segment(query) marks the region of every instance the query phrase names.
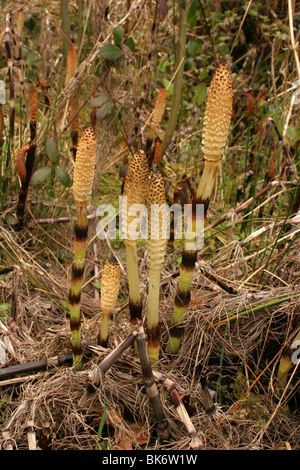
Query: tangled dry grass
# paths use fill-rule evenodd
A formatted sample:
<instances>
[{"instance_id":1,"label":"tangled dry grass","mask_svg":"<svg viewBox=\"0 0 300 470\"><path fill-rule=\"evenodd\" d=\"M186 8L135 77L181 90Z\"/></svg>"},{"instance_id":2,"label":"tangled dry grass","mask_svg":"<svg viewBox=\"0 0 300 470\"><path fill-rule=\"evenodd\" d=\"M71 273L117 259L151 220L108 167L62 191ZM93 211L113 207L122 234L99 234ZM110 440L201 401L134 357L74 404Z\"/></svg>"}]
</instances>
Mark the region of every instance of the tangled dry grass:
<instances>
[{"instance_id":1,"label":"tangled dry grass","mask_svg":"<svg viewBox=\"0 0 300 470\"><path fill-rule=\"evenodd\" d=\"M288 286L280 286L277 279L263 291L245 289L231 295L203 275L203 265L209 270L209 263L199 262L193 283L192 304L186 321L185 340L177 357L170 358L164 351L157 369L177 384L180 395L184 399L194 427L207 449L265 449L286 448L299 449L300 428L297 416L287 417L279 403L280 398L276 391L276 370L283 346L288 343L297 323L300 300L298 278L291 277L289 266L292 258L295 274L299 265L299 245L295 244L293 252L280 265L281 281L289 281ZM145 391L139 362L133 350L129 349L95 386L89 382L89 374L109 352L95 344L101 315L93 287L89 286L83 297L84 311L88 312L83 323L84 344L92 345L92 358L88 356L82 372L76 374L68 363L38 371L33 370L1 381L2 408L11 442L4 433L2 441L3 449L10 442L19 449L28 449L28 423L32 423L40 446L48 435L53 449L96 449L99 445L97 430L105 409L106 423L100 442L110 449L184 449L190 444L190 439L163 384L158 384L163 407L171 432L168 442L159 442L155 428L155 419ZM18 310L18 327L9 329L1 322L1 341L9 344L7 360L21 364L67 354L70 350L69 321L57 299L68 299L64 281L47 276L38 268L24 259L28 276L40 282L40 289L23 290L19 279ZM162 342L166 344L176 284L176 268L165 269L162 279L163 296L161 300ZM130 328L128 307L125 301L116 309L111 326L110 349L116 347L126 336ZM200 376L204 369L211 387L217 391L216 410L212 415L207 414L198 386ZM296 372L287 393L295 394L299 379ZM287 296L287 300L269 308L270 300ZM145 276L142 282L145 303L147 280ZM255 312L254 302L267 305ZM13 279L7 285L9 297ZM222 395L222 406L217 402Z\"/></svg>"}]
</instances>

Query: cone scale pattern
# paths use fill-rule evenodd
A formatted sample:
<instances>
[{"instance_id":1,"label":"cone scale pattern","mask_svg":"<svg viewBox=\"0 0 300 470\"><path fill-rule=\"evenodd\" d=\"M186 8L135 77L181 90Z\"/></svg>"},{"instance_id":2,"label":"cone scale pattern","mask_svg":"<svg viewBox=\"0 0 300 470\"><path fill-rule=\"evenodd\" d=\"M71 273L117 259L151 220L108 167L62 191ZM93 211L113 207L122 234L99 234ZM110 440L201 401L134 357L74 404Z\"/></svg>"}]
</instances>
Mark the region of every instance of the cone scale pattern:
<instances>
[{"instance_id":1,"label":"cone scale pattern","mask_svg":"<svg viewBox=\"0 0 300 470\"><path fill-rule=\"evenodd\" d=\"M121 270L120 266L116 257L112 254L105 263L103 270L101 284L101 300L102 320L100 330L99 344L104 347L107 347L107 343L109 334L109 318L115 306L119 292L120 286L120 280Z\"/></svg>"}]
</instances>

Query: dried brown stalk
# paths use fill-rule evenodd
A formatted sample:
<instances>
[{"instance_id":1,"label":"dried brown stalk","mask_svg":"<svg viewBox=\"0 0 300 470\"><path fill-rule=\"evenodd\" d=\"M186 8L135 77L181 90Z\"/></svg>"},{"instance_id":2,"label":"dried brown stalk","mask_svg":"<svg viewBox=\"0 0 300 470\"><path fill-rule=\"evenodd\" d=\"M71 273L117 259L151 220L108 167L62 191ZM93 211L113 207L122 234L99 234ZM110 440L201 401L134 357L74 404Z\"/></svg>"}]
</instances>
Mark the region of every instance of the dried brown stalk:
<instances>
[{"instance_id":1,"label":"dried brown stalk","mask_svg":"<svg viewBox=\"0 0 300 470\"><path fill-rule=\"evenodd\" d=\"M140 362L142 370L145 387L148 396L152 406L153 411L155 415L158 430L160 438L164 440L168 439L169 435L169 428L167 420L165 418L163 410L159 392L155 382L151 365L147 349L145 333L142 326L141 326L136 337L138 348Z\"/></svg>"},{"instance_id":2,"label":"dried brown stalk","mask_svg":"<svg viewBox=\"0 0 300 470\"><path fill-rule=\"evenodd\" d=\"M35 161L35 157L36 147L35 143L31 143L29 146L25 146L20 149L17 154L16 159L16 167L21 180L21 186L19 192L19 197L17 205L17 212L18 224L17 228L19 229L23 226L24 222L25 212L25 207L28 193L28 189L30 182L34 166ZM27 154L26 160L24 164L25 154Z\"/></svg>"}]
</instances>

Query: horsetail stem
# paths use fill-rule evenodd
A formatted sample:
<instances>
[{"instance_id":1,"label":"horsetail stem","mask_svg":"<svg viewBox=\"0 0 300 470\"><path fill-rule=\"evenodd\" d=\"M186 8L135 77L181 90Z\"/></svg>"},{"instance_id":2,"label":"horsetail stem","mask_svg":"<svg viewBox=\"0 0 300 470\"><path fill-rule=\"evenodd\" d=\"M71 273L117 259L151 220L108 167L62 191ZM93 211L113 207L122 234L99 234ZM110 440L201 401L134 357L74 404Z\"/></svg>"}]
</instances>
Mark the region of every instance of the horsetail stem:
<instances>
[{"instance_id":1,"label":"horsetail stem","mask_svg":"<svg viewBox=\"0 0 300 470\"><path fill-rule=\"evenodd\" d=\"M203 205L203 216L205 220L213 188L221 160L224 147L226 143L230 125L232 113L232 102L233 98L232 89L232 81L231 74L225 62L223 60L219 64L213 76L209 90L204 118L203 137L202 137L204 161L204 170L198 187L196 193L192 199L192 208L190 212L187 224L187 229L185 233L185 242L182 254L182 261L180 267L180 274L173 312L173 323L167 348L169 352L174 353L178 352L181 344L181 339L183 332L183 327L179 325L184 321L186 311L190 303L191 293L191 285L197 258L197 249L188 250L188 244L189 232L193 233L195 221L197 205ZM194 242L196 243L197 239L200 234L195 234Z\"/></svg>"},{"instance_id":2,"label":"horsetail stem","mask_svg":"<svg viewBox=\"0 0 300 470\"><path fill-rule=\"evenodd\" d=\"M103 269L101 285L101 303L102 315L103 313L100 329L99 344L104 347L107 347L107 343L109 334L109 317L115 306L119 291L120 287L120 281L121 269L118 261L116 257L112 254L106 261Z\"/></svg>"},{"instance_id":3,"label":"horsetail stem","mask_svg":"<svg viewBox=\"0 0 300 470\"><path fill-rule=\"evenodd\" d=\"M30 130L30 139L32 142L35 138L36 134L36 128L38 112L38 107L39 103L37 89L35 85L36 84L31 84L29 91L29 108Z\"/></svg>"},{"instance_id":4,"label":"horsetail stem","mask_svg":"<svg viewBox=\"0 0 300 470\"><path fill-rule=\"evenodd\" d=\"M70 99L69 120L71 121L74 115L76 116L73 120L70 127L71 137L72 141L72 145L71 150L75 160L77 151L78 139L78 116L76 114L78 109L78 97L76 92L74 92ZM67 57L66 66L66 85L70 79L74 77L77 70L78 63L77 58L77 51L75 46L72 43L69 48Z\"/></svg>"},{"instance_id":5,"label":"horsetail stem","mask_svg":"<svg viewBox=\"0 0 300 470\"><path fill-rule=\"evenodd\" d=\"M140 362L141 368L142 370L144 383L147 394L151 403L152 407L155 417L160 438L164 440L168 439L170 432L168 422L165 417L161 401L160 394L155 381L147 348L146 343L146 336L142 326L138 325L140 327L137 335L136 336L137 343Z\"/></svg>"},{"instance_id":6,"label":"horsetail stem","mask_svg":"<svg viewBox=\"0 0 300 470\"><path fill-rule=\"evenodd\" d=\"M161 121L166 107L167 99L167 93L165 88L160 88L159 90L156 98L155 105L152 117L150 126L150 130L146 141L146 151L148 151L152 145L154 137L156 130L159 125Z\"/></svg>"},{"instance_id":7,"label":"horsetail stem","mask_svg":"<svg viewBox=\"0 0 300 470\"><path fill-rule=\"evenodd\" d=\"M159 305L160 277L164 262L167 245L167 221L166 202L164 182L160 172L157 170L151 172L150 182L147 197L147 206L149 218L148 229L149 234L147 241L147 257L149 277L148 303L147 326L148 351L151 361L159 359L160 347L159 322Z\"/></svg>"},{"instance_id":8,"label":"horsetail stem","mask_svg":"<svg viewBox=\"0 0 300 470\"><path fill-rule=\"evenodd\" d=\"M19 191L19 195L16 212L18 221L18 230L23 226L25 213L25 206L27 198L29 185L33 170L35 159L36 144L31 142L31 144L23 146L17 153L15 161L17 171L21 181L21 186ZM24 158L27 153L26 159Z\"/></svg>"},{"instance_id":9,"label":"horsetail stem","mask_svg":"<svg viewBox=\"0 0 300 470\"><path fill-rule=\"evenodd\" d=\"M147 192L149 169L147 155L142 151L138 151L133 157L129 165L125 180L123 195L127 197L127 205L126 216L122 218L122 228L125 238L129 292L130 323L134 326L136 321L141 319L142 308L140 290L138 263L137 248L137 240L130 233L130 226L137 215L130 215L130 208L135 204L140 204L144 205Z\"/></svg>"},{"instance_id":10,"label":"horsetail stem","mask_svg":"<svg viewBox=\"0 0 300 470\"><path fill-rule=\"evenodd\" d=\"M73 365L76 370L80 370L82 365L81 324L81 315L80 311L81 303L81 292L83 283L84 273L85 258L88 242L87 206L90 200L94 178L96 154L96 140L93 128L89 126L84 131L79 141L74 170L73 189L74 199L77 211L76 218L74 244L74 260L72 266L70 291L69 296L70 325L73 357Z\"/></svg>"}]
</instances>

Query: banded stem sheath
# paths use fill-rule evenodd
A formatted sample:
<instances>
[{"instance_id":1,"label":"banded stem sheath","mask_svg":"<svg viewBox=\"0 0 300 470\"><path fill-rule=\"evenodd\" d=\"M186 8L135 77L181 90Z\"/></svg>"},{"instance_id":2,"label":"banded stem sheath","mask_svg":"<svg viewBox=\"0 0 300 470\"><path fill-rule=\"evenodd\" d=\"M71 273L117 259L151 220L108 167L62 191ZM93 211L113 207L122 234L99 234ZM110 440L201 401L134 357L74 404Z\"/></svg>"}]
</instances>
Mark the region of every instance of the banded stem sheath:
<instances>
[{"instance_id":1,"label":"banded stem sheath","mask_svg":"<svg viewBox=\"0 0 300 470\"><path fill-rule=\"evenodd\" d=\"M81 295L84 278L85 257L88 245L88 235L87 212L86 206L78 206L76 213L75 235L74 242L74 258L71 271L71 277L69 299L70 322L73 360L75 370L80 370L82 365L81 362L83 353L81 343Z\"/></svg>"},{"instance_id":2,"label":"banded stem sheath","mask_svg":"<svg viewBox=\"0 0 300 470\"><path fill-rule=\"evenodd\" d=\"M183 324L185 319L185 315L190 303L191 293L191 286L198 252L197 247L200 235L195 229L197 226L197 206L202 204L203 210L201 217L205 220L215 182L220 164L223 151L228 135L232 113L232 103L233 99L231 74L225 62L221 61L218 66L211 81L211 85L209 89L205 113L202 139L204 162L204 170L195 195L193 195L191 207L188 218L181 264L179 281L174 305L173 318L173 326L171 327L170 336L167 348L168 352L175 353L179 350L181 343L181 339L184 331Z\"/></svg>"},{"instance_id":3,"label":"banded stem sheath","mask_svg":"<svg viewBox=\"0 0 300 470\"><path fill-rule=\"evenodd\" d=\"M85 258L88 245L88 233L87 206L91 196L95 168L96 150L96 141L94 132L92 127L87 127L84 131L80 139L78 146L74 170L73 191L76 208L76 218L74 244L74 258L72 266L69 299L70 324L73 359L73 366L75 370L80 370L82 366L82 357L83 353L81 341L81 295L84 276Z\"/></svg>"},{"instance_id":4,"label":"banded stem sheath","mask_svg":"<svg viewBox=\"0 0 300 470\"><path fill-rule=\"evenodd\" d=\"M277 391L279 394L283 394L287 386L288 380L288 376L290 371L295 364L296 360L299 360L299 356L296 352L300 347L300 330L295 337L292 344L289 348L284 350L280 359L277 374ZM290 415L290 409L288 403L283 407L284 412L288 415ZM293 355L295 352L295 360L293 362Z\"/></svg>"},{"instance_id":5,"label":"banded stem sheath","mask_svg":"<svg viewBox=\"0 0 300 470\"><path fill-rule=\"evenodd\" d=\"M141 321L142 307L140 289L138 261L137 244L138 233L141 228L139 224L135 225L137 214L131 209L137 209L139 205L144 205L147 192L149 172L148 160L146 155L143 151L139 151L133 157L129 165L125 180L123 195L127 198L126 203L125 212L122 208L121 214L122 218L122 230L125 240L129 294L130 323L133 327L139 319Z\"/></svg>"},{"instance_id":6,"label":"banded stem sheath","mask_svg":"<svg viewBox=\"0 0 300 470\"><path fill-rule=\"evenodd\" d=\"M99 344L104 347L107 347L108 338L109 334L109 319L112 312L115 306L120 287L120 282L121 268L119 263L116 257L112 253L105 263L103 270L101 284L101 299L102 319L100 329L99 340Z\"/></svg>"},{"instance_id":7,"label":"banded stem sheath","mask_svg":"<svg viewBox=\"0 0 300 470\"><path fill-rule=\"evenodd\" d=\"M165 191L163 178L158 170L151 172L150 182L147 197L147 205L149 222L148 227L147 252L147 257L149 277L148 300L147 327L148 351L151 362L159 360L160 348L159 312L160 277L164 262L167 246L167 217Z\"/></svg>"}]
</instances>

